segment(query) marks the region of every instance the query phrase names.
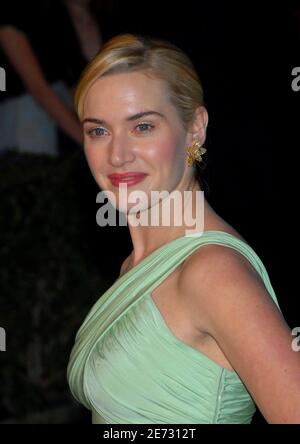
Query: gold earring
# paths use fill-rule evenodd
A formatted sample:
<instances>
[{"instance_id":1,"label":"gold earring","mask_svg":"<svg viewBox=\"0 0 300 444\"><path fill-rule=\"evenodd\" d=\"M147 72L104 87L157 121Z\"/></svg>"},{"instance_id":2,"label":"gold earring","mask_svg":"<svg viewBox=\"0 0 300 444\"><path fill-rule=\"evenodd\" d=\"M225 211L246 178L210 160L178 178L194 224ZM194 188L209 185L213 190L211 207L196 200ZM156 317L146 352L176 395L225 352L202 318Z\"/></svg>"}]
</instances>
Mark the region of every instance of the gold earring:
<instances>
[{"instance_id":1,"label":"gold earring","mask_svg":"<svg viewBox=\"0 0 300 444\"><path fill-rule=\"evenodd\" d=\"M191 146L186 149L188 156L188 165L191 166L192 166L193 162L196 161L200 162L202 161L202 157L201 156L206 153L207 149L202 146L200 142L196 142Z\"/></svg>"}]
</instances>

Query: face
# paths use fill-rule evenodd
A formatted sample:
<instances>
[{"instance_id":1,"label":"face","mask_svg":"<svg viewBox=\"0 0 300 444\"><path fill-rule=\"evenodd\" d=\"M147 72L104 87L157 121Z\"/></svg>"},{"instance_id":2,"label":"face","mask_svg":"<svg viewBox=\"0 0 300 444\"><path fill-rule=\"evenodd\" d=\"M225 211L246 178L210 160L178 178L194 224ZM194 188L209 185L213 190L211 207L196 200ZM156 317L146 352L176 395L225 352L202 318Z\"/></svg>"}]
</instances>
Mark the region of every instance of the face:
<instances>
[{"instance_id":1,"label":"face","mask_svg":"<svg viewBox=\"0 0 300 444\"><path fill-rule=\"evenodd\" d=\"M150 194L152 190L171 192L176 189L185 189L186 183L190 174L186 166L186 153L185 149L190 140L189 135L184 129L176 109L170 101L168 94L168 86L163 80L150 78L141 72L133 72L111 75L98 79L89 89L85 99L83 116L84 140L85 155L91 171L97 183L102 190L113 192L115 197L118 208L121 212L125 205L129 209L137 204L122 201L118 184L110 180L109 175L113 174L134 172L145 173L144 178L137 183L127 182L127 194L133 191L140 190L146 193L150 208Z\"/></svg>"}]
</instances>

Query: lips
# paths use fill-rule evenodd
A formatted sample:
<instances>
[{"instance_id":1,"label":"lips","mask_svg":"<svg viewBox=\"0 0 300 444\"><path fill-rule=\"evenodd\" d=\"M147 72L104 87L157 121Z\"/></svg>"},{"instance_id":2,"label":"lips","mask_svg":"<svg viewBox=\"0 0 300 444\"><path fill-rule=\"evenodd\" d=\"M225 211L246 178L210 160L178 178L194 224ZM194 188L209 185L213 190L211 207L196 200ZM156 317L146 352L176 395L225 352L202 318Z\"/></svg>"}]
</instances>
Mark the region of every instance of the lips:
<instances>
[{"instance_id":1,"label":"lips","mask_svg":"<svg viewBox=\"0 0 300 444\"><path fill-rule=\"evenodd\" d=\"M146 173L130 172L131 173L121 174L113 174L108 176L112 184L112 185L117 187L120 183L125 183L129 186L136 185L134 184L138 183L144 179L147 175Z\"/></svg>"},{"instance_id":2,"label":"lips","mask_svg":"<svg viewBox=\"0 0 300 444\"><path fill-rule=\"evenodd\" d=\"M119 174L115 173L108 176L111 180L115 180L119 181L135 179L146 175L146 173L133 172L129 172L127 173Z\"/></svg>"}]
</instances>

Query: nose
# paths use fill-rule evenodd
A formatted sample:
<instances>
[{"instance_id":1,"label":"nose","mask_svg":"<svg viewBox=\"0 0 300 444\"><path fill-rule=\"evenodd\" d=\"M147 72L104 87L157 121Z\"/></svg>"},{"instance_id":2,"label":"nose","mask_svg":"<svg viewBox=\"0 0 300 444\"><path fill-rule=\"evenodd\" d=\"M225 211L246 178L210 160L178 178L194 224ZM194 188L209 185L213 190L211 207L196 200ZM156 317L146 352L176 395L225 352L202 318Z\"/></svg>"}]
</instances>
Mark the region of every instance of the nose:
<instances>
[{"instance_id":1,"label":"nose","mask_svg":"<svg viewBox=\"0 0 300 444\"><path fill-rule=\"evenodd\" d=\"M108 160L111 165L115 167L119 167L128 162L134 162L135 158L133 143L130 139L126 134L120 134L118 135L114 135L110 142L109 151L109 158Z\"/></svg>"}]
</instances>

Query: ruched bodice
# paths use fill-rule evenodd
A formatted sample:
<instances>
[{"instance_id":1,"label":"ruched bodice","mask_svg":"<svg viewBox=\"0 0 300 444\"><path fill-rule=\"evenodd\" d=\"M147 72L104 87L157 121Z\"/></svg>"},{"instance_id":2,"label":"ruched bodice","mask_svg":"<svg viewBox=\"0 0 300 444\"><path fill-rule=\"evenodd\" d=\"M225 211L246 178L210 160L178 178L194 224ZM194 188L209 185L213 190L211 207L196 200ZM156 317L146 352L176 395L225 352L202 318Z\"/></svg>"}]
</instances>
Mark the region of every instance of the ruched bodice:
<instances>
[{"instance_id":1,"label":"ruched bodice","mask_svg":"<svg viewBox=\"0 0 300 444\"><path fill-rule=\"evenodd\" d=\"M269 294L280 310L276 296L263 263L251 247L245 242L227 233L219 231L207 231L180 237L158 248L115 282L97 301L88 314L79 330L71 353L67 374L71 391L76 399L92 411L92 423L151 424L250 423L256 408L254 402L237 373L221 366L204 354L180 340L171 332L151 295L153 290L196 249L203 245L214 243L231 247L245 256L260 275Z\"/></svg>"}]
</instances>

